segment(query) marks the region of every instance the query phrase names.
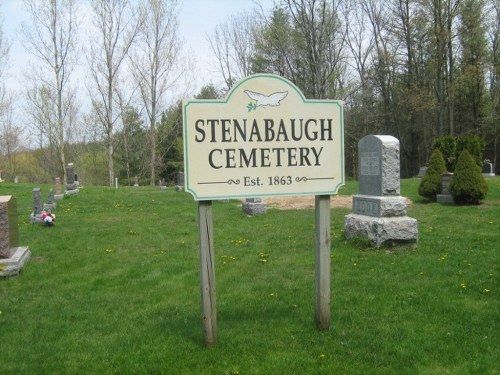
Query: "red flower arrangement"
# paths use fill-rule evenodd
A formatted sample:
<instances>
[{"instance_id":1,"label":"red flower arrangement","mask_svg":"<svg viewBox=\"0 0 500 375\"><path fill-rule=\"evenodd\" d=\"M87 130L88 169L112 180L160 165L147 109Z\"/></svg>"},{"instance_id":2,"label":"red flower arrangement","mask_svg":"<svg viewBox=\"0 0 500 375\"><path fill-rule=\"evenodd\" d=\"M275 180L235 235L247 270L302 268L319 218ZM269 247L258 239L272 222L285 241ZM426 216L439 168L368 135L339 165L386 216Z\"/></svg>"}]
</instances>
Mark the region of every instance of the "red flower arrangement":
<instances>
[{"instance_id":1,"label":"red flower arrangement","mask_svg":"<svg viewBox=\"0 0 500 375\"><path fill-rule=\"evenodd\" d=\"M43 221L45 224L50 226L54 224L55 218L56 218L55 215L50 212L44 211L43 211L41 215L41 217Z\"/></svg>"}]
</instances>

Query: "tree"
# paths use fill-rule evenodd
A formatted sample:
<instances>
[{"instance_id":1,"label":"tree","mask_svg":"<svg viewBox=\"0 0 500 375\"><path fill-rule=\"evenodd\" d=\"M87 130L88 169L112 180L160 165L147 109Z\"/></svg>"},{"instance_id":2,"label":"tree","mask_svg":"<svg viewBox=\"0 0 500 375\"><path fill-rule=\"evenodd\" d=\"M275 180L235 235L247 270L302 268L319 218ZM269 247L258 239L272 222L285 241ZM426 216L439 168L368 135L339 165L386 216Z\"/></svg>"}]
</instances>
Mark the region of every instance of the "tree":
<instances>
[{"instance_id":1,"label":"tree","mask_svg":"<svg viewBox=\"0 0 500 375\"><path fill-rule=\"evenodd\" d=\"M306 97L320 99L337 97L340 89L339 83L345 67L345 47L347 31L347 25L341 23L341 14L344 2L332 0L285 0L286 4L294 23L294 27L300 37L299 44L303 52L303 62L296 83L303 91Z\"/></svg>"},{"instance_id":2,"label":"tree","mask_svg":"<svg viewBox=\"0 0 500 375\"><path fill-rule=\"evenodd\" d=\"M224 23L216 26L214 33L208 38L211 49L216 59L218 66L218 73L220 73L228 90L239 80L251 74L251 63L254 53L255 44L254 39L257 34L258 24L256 17L252 13L244 12L231 17Z\"/></svg>"},{"instance_id":3,"label":"tree","mask_svg":"<svg viewBox=\"0 0 500 375\"><path fill-rule=\"evenodd\" d=\"M457 143L456 138L450 135L449 136L440 137L435 140L433 144L433 149L439 149L444 159L446 166L446 170L452 172L454 169L456 160L457 152Z\"/></svg>"},{"instance_id":4,"label":"tree","mask_svg":"<svg viewBox=\"0 0 500 375\"><path fill-rule=\"evenodd\" d=\"M457 162L454 174L450 183L449 190L452 195L455 202L459 204L469 204L478 205L485 197L488 191L488 186L479 166L476 163L473 157L466 148L459 156Z\"/></svg>"},{"instance_id":5,"label":"tree","mask_svg":"<svg viewBox=\"0 0 500 375\"><path fill-rule=\"evenodd\" d=\"M59 170L62 174L66 183L66 157L65 153L66 133L70 125L70 117L75 107L70 85L70 77L75 64L75 54L77 50L77 36L76 32L79 24L77 17L78 10L76 0L53 0L49 2L33 0L25 0L24 3L30 18L29 24L24 24L24 43L27 50L37 58L41 65L41 69L36 76L31 78L36 82L35 86L47 90L54 100L53 104L53 111L47 112L51 117L49 122L53 133L53 140L56 148L59 164ZM33 95L30 100L38 100Z\"/></svg>"},{"instance_id":6,"label":"tree","mask_svg":"<svg viewBox=\"0 0 500 375\"><path fill-rule=\"evenodd\" d=\"M143 123L137 110L132 107L128 106L121 111L123 127L121 132L117 132L115 137L121 147L117 147L116 158L124 167L124 176L127 180L128 185L131 185L131 178L134 176L142 177L146 175L147 171L147 164L149 148L148 146L147 133L143 127Z\"/></svg>"},{"instance_id":7,"label":"tree","mask_svg":"<svg viewBox=\"0 0 500 375\"><path fill-rule=\"evenodd\" d=\"M115 127L121 117L115 107L117 93L120 89L120 75L122 67L132 45L136 39L143 20L142 12L132 8L129 0L92 0L92 7L94 14L94 24L97 34L90 43L90 56L89 61L92 78L96 95L92 99L92 104L99 123L102 127L104 133L107 158L109 185L114 186L114 133Z\"/></svg>"},{"instance_id":8,"label":"tree","mask_svg":"<svg viewBox=\"0 0 500 375\"><path fill-rule=\"evenodd\" d=\"M493 140L493 141L489 143L490 148L489 152L493 155L493 163L497 168L498 152L498 130L500 127L500 0L494 0L486 13L490 15L489 22L489 40L491 48L490 47L489 82L489 93L491 101L490 106L490 121L491 130L489 138Z\"/></svg>"},{"instance_id":9,"label":"tree","mask_svg":"<svg viewBox=\"0 0 500 375\"><path fill-rule=\"evenodd\" d=\"M465 0L461 3L460 10L460 15L459 38L462 52L460 64L460 72L457 78L459 88L458 99L458 123L463 124L462 133L472 130L478 133L481 132L486 114L485 110L486 106L485 97L486 90L485 73L485 68L487 60L487 47L485 23L483 14L484 4L482 0Z\"/></svg>"},{"instance_id":10,"label":"tree","mask_svg":"<svg viewBox=\"0 0 500 375\"><path fill-rule=\"evenodd\" d=\"M159 160L157 153L157 125L159 114L163 109L166 94L178 80L185 70L176 70L180 56L181 48L177 33L178 26L177 15L177 0L145 0L143 12L146 16L140 30L140 41L130 60L134 78L139 90L141 99L145 108L149 127L150 169L150 183L154 186L156 177Z\"/></svg>"},{"instance_id":11,"label":"tree","mask_svg":"<svg viewBox=\"0 0 500 375\"><path fill-rule=\"evenodd\" d=\"M428 166L428 168L419 185L418 191L419 195L427 198L431 200L436 200L436 195L441 193L442 188L441 183L441 174L445 173L446 171L445 161L442 154L438 148L435 148L431 156Z\"/></svg>"}]
</instances>

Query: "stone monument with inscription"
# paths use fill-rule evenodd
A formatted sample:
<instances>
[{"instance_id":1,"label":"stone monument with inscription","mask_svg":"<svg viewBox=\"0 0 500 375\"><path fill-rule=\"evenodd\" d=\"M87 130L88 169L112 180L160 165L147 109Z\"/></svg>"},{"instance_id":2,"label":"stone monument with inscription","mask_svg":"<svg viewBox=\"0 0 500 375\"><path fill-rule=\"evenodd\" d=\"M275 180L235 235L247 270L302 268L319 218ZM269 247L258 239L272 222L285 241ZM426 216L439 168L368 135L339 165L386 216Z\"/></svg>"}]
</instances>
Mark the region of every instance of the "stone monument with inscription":
<instances>
[{"instance_id":1,"label":"stone monument with inscription","mask_svg":"<svg viewBox=\"0 0 500 375\"><path fill-rule=\"evenodd\" d=\"M74 167L73 163L68 163L66 167L66 177L67 179L65 195L70 195L79 194L78 183L75 179Z\"/></svg>"},{"instance_id":2,"label":"stone monument with inscription","mask_svg":"<svg viewBox=\"0 0 500 375\"><path fill-rule=\"evenodd\" d=\"M437 194L436 197L436 201L439 203L454 203L453 197L449 191L449 186L453 177L453 173L448 172L444 172L446 173L441 174L440 179L442 189L441 190L441 194Z\"/></svg>"},{"instance_id":3,"label":"stone monument with inscription","mask_svg":"<svg viewBox=\"0 0 500 375\"><path fill-rule=\"evenodd\" d=\"M378 247L387 242L416 242L418 238L418 228L416 219L408 217L406 199L400 195L400 176L399 141L395 137L386 135L369 135L360 140L358 146L359 178L359 194L353 197L353 213L345 216L344 221L344 227L346 238L352 238L358 236L368 238L373 246Z\"/></svg>"},{"instance_id":4,"label":"stone monument with inscription","mask_svg":"<svg viewBox=\"0 0 500 375\"><path fill-rule=\"evenodd\" d=\"M18 231L17 208L16 199L12 196L0 196L0 277L17 275L32 255L27 247L18 247Z\"/></svg>"},{"instance_id":5,"label":"stone monument with inscription","mask_svg":"<svg viewBox=\"0 0 500 375\"><path fill-rule=\"evenodd\" d=\"M34 188L32 191L33 206L33 210L31 214L30 215L30 222L31 224L36 223L40 223L43 221L41 216L42 214L42 201L41 192L40 188Z\"/></svg>"},{"instance_id":6,"label":"stone monument with inscription","mask_svg":"<svg viewBox=\"0 0 500 375\"><path fill-rule=\"evenodd\" d=\"M60 200L64 198L64 194L62 194L61 181L60 177L55 177L55 192L54 199L56 200Z\"/></svg>"}]
</instances>

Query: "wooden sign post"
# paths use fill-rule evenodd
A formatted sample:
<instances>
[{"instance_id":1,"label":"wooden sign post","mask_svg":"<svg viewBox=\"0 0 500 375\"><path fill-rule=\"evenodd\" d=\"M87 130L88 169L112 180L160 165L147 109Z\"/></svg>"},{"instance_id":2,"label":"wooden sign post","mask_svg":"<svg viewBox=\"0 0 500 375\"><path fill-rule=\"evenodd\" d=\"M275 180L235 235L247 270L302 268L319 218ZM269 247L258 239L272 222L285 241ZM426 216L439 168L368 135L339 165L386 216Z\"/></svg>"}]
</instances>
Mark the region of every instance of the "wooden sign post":
<instances>
[{"instance_id":1,"label":"wooden sign post","mask_svg":"<svg viewBox=\"0 0 500 375\"><path fill-rule=\"evenodd\" d=\"M223 199L289 195L316 195L315 283L316 287L316 322L320 330L329 329L330 320L330 195L335 194L344 183L343 111L342 102L333 100L307 100L297 87L283 77L266 74L258 74L246 78L236 84L223 100L192 100L183 102L184 158L185 189L200 203L198 208L203 331L205 345L215 345L217 338L216 301L214 264L214 243L212 221L212 199Z\"/></svg>"},{"instance_id":2,"label":"wooden sign post","mask_svg":"<svg viewBox=\"0 0 500 375\"><path fill-rule=\"evenodd\" d=\"M200 271L201 285L202 307L202 318L204 342L206 346L211 346L215 344L217 339L216 301L214 258L213 224L212 215L212 201L200 201L198 208L199 238L200 250Z\"/></svg>"}]
</instances>

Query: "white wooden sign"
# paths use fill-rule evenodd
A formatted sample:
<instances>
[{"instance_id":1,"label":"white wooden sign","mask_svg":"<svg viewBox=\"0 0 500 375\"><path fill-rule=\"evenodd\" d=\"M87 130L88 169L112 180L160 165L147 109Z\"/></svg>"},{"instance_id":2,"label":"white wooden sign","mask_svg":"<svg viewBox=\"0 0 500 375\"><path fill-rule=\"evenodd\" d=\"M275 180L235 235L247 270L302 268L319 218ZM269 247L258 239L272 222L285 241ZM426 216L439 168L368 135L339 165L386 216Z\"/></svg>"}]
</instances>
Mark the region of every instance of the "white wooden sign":
<instances>
[{"instance_id":1,"label":"white wooden sign","mask_svg":"<svg viewBox=\"0 0 500 375\"><path fill-rule=\"evenodd\" d=\"M191 100L183 103L185 189L197 200L283 195L324 195L335 194L344 183L343 108L341 101L329 100L307 100L296 86L282 77L274 75L258 74L243 79L229 92L224 100Z\"/></svg>"}]
</instances>

